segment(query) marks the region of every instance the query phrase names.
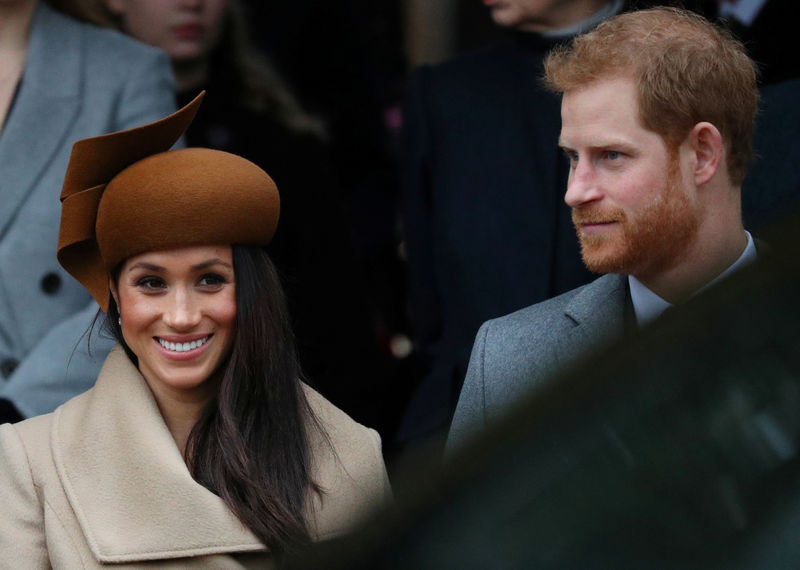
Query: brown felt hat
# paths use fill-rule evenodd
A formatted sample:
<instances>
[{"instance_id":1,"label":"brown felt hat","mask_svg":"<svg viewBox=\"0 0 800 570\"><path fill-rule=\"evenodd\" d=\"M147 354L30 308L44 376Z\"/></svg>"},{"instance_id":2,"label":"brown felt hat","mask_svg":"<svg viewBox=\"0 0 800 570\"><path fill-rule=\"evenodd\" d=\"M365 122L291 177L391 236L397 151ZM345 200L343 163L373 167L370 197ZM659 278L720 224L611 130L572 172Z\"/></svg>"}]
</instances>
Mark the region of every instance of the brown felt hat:
<instances>
[{"instance_id":1,"label":"brown felt hat","mask_svg":"<svg viewBox=\"0 0 800 570\"><path fill-rule=\"evenodd\" d=\"M255 164L237 155L204 148L169 150L191 123L203 97L203 93L173 115L144 126L78 141L73 147L61 195L62 209L57 258L64 268L87 288L103 310L107 310L109 301L109 276L122 261L137 254L186 246L239 244L268 245L276 229L280 210L278 190L272 179Z\"/></svg>"}]
</instances>

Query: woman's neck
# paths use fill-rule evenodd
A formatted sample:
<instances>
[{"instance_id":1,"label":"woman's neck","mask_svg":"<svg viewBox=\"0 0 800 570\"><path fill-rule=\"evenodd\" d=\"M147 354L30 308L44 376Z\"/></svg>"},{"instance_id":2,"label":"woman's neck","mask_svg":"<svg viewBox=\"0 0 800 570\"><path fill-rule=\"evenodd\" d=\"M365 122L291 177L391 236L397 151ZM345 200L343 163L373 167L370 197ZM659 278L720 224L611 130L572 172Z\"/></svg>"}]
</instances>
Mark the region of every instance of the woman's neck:
<instances>
[{"instance_id":1,"label":"woman's neck","mask_svg":"<svg viewBox=\"0 0 800 570\"><path fill-rule=\"evenodd\" d=\"M190 433L199 420L204 410L211 398L210 394L194 392L187 393L157 384L147 382L154 396L160 412L167 426L181 453L185 458L186 447Z\"/></svg>"},{"instance_id":2,"label":"woman's neck","mask_svg":"<svg viewBox=\"0 0 800 570\"><path fill-rule=\"evenodd\" d=\"M195 89L200 88L206 84L208 77L209 64L207 59L199 59L197 60L178 62L173 61L173 69L176 79L178 92L184 92Z\"/></svg>"},{"instance_id":3,"label":"woman's neck","mask_svg":"<svg viewBox=\"0 0 800 570\"><path fill-rule=\"evenodd\" d=\"M36 0L28 0L7 5L0 2L0 132L3 129L19 82L22 76L26 61L31 22L36 4Z\"/></svg>"},{"instance_id":4,"label":"woman's neck","mask_svg":"<svg viewBox=\"0 0 800 570\"><path fill-rule=\"evenodd\" d=\"M12 3L10 5L0 2L0 57L4 57L0 62L0 74L4 71L3 65L6 57L18 57L26 53L31 23L37 2L33 0L26 0Z\"/></svg>"}]
</instances>

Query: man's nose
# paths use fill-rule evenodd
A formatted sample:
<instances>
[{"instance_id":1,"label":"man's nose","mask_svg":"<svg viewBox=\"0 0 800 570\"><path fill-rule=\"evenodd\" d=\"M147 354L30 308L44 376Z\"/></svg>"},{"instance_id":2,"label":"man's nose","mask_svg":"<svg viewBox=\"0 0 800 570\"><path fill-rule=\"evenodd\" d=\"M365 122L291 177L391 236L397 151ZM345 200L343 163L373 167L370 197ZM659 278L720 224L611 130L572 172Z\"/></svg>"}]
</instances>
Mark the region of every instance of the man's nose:
<instances>
[{"instance_id":1,"label":"man's nose","mask_svg":"<svg viewBox=\"0 0 800 570\"><path fill-rule=\"evenodd\" d=\"M599 186L595 168L585 160L575 166L571 171L568 179L567 190L564 198L567 205L573 208L580 207L588 203L598 200L603 196Z\"/></svg>"}]
</instances>

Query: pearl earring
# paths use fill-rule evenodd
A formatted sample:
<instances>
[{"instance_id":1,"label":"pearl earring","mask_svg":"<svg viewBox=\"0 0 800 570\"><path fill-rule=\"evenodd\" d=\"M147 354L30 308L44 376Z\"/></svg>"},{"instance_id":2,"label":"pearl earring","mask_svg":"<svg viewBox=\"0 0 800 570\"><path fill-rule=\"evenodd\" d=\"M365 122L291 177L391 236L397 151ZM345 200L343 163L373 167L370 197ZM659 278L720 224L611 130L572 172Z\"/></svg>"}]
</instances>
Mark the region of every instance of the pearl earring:
<instances>
[{"instance_id":1,"label":"pearl earring","mask_svg":"<svg viewBox=\"0 0 800 570\"><path fill-rule=\"evenodd\" d=\"M121 317L118 317L118 325L121 326Z\"/></svg>"}]
</instances>

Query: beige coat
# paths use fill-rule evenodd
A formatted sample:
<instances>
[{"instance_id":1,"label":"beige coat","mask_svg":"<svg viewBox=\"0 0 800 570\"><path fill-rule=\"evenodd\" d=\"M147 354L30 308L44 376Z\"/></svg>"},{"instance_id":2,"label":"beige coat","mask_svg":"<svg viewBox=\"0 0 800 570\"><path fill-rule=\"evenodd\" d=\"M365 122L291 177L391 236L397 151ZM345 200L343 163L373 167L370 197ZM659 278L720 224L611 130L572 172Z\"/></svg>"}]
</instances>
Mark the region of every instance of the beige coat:
<instances>
[{"instance_id":1,"label":"beige coat","mask_svg":"<svg viewBox=\"0 0 800 570\"><path fill-rule=\"evenodd\" d=\"M263 545L240 523L219 498L193 480L143 378L118 346L107 359L94 388L59 407L55 412L19 423L0 426L0 568L18 569L41 568L95 568L110 563L163 568L201 567L209 569L263 567L270 558ZM326 490L322 498L310 501L308 520L316 540L344 534L366 514L387 502L390 492L377 433L358 424L309 388L308 399L327 431L335 454L317 438L313 443L314 479Z\"/></svg>"}]
</instances>

